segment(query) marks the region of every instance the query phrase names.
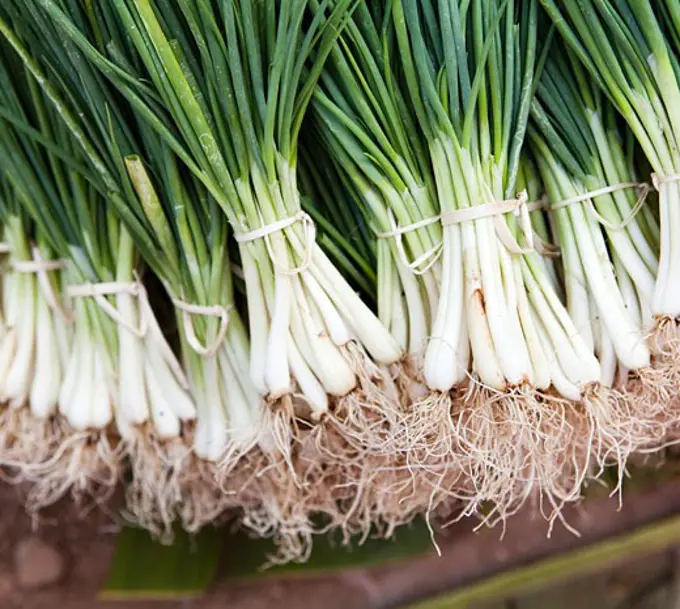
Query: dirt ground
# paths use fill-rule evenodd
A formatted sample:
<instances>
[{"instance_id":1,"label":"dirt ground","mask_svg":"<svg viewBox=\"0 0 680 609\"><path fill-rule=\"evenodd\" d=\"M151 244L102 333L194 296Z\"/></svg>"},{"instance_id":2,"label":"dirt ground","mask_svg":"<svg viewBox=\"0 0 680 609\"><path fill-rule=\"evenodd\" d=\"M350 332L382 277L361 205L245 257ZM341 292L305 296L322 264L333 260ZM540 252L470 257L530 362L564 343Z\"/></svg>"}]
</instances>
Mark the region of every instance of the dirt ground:
<instances>
[{"instance_id":1,"label":"dirt ground","mask_svg":"<svg viewBox=\"0 0 680 609\"><path fill-rule=\"evenodd\" d=\"M117 609L214 609L225 607L232 609L368 609L406 606L410 602L486 578L494 574L625 532L647 523L680 513L680 482L629 497L621 511L614 500L606 499L596 500L569 513L570 523L582 533L580 539L562 528L546 539L546 524L527 512L515 518L501 542L498 530L473 533L471 523L463 523L454 528L443 542L441 559L433 551L421 558L366 570L355 570L322 577L260 580L256 584L228 581L221 575L203 597L189 600L155 602L143 601L114 602L98 600L98 594L106 581L119 525L114 512L92 511L82 519L68 502L54 507L36 528L23 510L16 489L0 485L0 609ZM677 561L673 552L666 551L653 558L643 557L630 565L631 557L622 557L623 567L583 579L577 588L571 583L510 599L488 606L521 609L536 607L605 608L618 606L618 601L656 584L660 589L666 586L661 604L625 605L632 607L671 607L667 589ZM47 560L58 560L59 574L56 580L42 586L26 581L21 569L31 572L45 568L45 555L21 556L28 539L48 547ZM556 590L580 590L583 598L564 604L556 601L565 595Z\"/></svg>"}]
</instances>

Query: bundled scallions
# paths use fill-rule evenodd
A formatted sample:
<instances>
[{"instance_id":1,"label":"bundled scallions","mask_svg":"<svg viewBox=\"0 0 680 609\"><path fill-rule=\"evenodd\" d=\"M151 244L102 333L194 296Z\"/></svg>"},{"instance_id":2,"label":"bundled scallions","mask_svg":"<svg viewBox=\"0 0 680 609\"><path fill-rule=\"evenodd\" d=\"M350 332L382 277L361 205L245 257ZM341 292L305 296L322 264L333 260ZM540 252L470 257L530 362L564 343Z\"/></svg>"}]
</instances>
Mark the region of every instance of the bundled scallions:
<instances>
[{"instance_id":1,"label":"bundled scallions","mask_svg":"<svg viewBox=\"0 0 680 609\"><path fill-rule=\"evenodd\" d=\"M380 14L373 16L366 5L361 5L333 51L315 92L313 108L320 137L357 194L357 204L364 207L364 213L379 237L377 245L378 285L378 311L380 318L406 352L413 358L413 371L419 370L438 302L439 286L441 228L437 222L433 177L415 120L391 71L388 54L397 52L383 44L378 29L385 16ZM420 228L407 229L417 223L423 223Z\"/></svg>"},{"instance_id":2,"label":"bundled scallions","mask_svg":"<svg viewBox=\"0 0 680 609\"><path fill-rule=\"evenodd\" d=\"M109 440L107 428L113 416L109 392L116 392L115 371L117 367L116 332L115 324L93 304L82 301L75 302L73 311L63 298L62 291L51 286L56 311L51 318L68 311L68 321L62 320L70 336L66 352L51 354L48 370L61 373L51 380L50 409L43 414L30 413L36 425L43 416L57 415L61 421L55 424L61 433L44 447L37 437L32 440L35 447L46 451L39 460L16 453L23 443L6 447L1 458L3 464L16 467L23 461L19 476L35 483L28 500L29 507L36 508L52 503L71 489L77 494L111 490L118 480L121 456ZM111 245L98 230L109 232L102 198L81 177L55 159L14 130L10 123L3 121L6 135L0 145L4 170L12 184L17 202L23 206L24 222L15 215L5 220L15 234L9 239L11 257L18 260L32 260L26 210L31 210L39 231L55 253L69 256L73 253L77 263L67 265L63 277L68 281L93 279L91 260L96 260L101 273L108 279L113 277ZM35 353L37 300L45 298L43 291L38 289L34 274L16 273L10 292L15 298L27 299L16 303L8 311L16 332L15 361L23 354L26 380L23 398L18 396L18 406L28 398L28 388L37 368L38 360ZM28 121L29 117L20 107L3 104L1 110L18 120ZM29 118L37 116L47 125L49 115L33 88L34 101L40 104ZM92 249L86 254L81 241L75 240L73 225ZM61 147L71 155L68 137ZM62 201L67 201L71 212L66 216ZM32 329L25 328L26 323L34 324ZM115 240L116 231L107 235ZM51 339L43 333L42 341ZM57 127L57 134L65 133Z\"/></svg>"},{"instance_id":3,"label":"bundled scallions","mask_svg":"<svg viewBox=\"0 0 680 609\"><path fill-rule=\"evenodd\" d=\"M382 27L389 24L389 2L358 6L326 64L313 100L313 120L310 128L332 159L326 174L339 173L353 204L372 229L377 261L377 314L409 357L388 369L397 384L402 404L395 395L391 426L375 427L379 440L373 439L376 475L364 463L351 478L363 481L353 486L355 511L364 520L385 521L392 525L408 520L414 513L435 507L432 503L433 490L443 485L442 477L455 476L455 467L448 472L420 470L415 473L410 467L411 435L408 414L409 404L427 395L421 370L438 305L441 280L441 227L438 220L435 187L426 144L408 102L408 95L393 70L391 62L398 55L392 29L381 32ZM363 476L376 478L364 485ZM373 516L363 516L365 510Z\"/></svg>"},{"instance_id":4,"label":"bundled scallions","mask_svg":"<svg viewBox=\"0 0 680 609\"><path fill-rule=\"evenodd\" d=\"M679 58L680 9L673 0L627 0L616 3L612 0L573 2L562 0L540 0L563 39L626 121L655 172L650 181L659 192L660 226L660 250L657 276L649 305L655 321L654 336L651 346L656 355L654 365L667 380L660 385L675 387L680 379L680 344L678 340L677 320L680 313L680 245L675 236L680 229L680 145L680 83ZM667 392L661 399L668 400Z\"/></svg>"},{"instance_id":5,"label":"bundled scallions","mask_svg":"<svg viewBox=\"0 0 680 609\"><path fill-rule=\"evenodd\" d=\"M391 401L378 412L368 413L361 423L370 425L355 436L347 435L344 443L332 445L321 462L321 478L329 481L329 493L336 506L336 517L346 534L390 534L394 527L409 521L429 507L433 486L437 486L441 473L429 475L422 471L414 472L408 465L409 431L405 425L408 406L413 396L415 381L413 377L418 368L411 363L403 362L385 371L386 378L392 377L392 382L384 384ZM355 182L330 159L317 150L312 159L304 146L301 167L301 184L304 195L314 194L305 206L321 225L344 227L344 232L337 234L334 230L322 233L321 244L331 256L338 256L338 261L350 279L354 277L363 284L371 278L375 281L376 250L381 246L369 226L375 220L355 187ZM387 295L374 287L365 298L373 300ZM406 317L405 302L401 308L397 305L392 320L396 322L399 312ZM354 204L337 210L338 201L351 200ZM391 296L404 298L399 288L391 286ZM405 318L398 323L403 329L409 325ZM385 268L378 267L378 274L385 273Z\"/></svg>"},{"instance_id":6,"label":"bundled scallions","mask_svg":"<svg viewBox=\"0 0 680 609\"><path fill-rule=\"evenodd\" d=\"M138 501L131 501L137 520L151 524L158 518L168 529L178 515L187 530L194 531L219 517L226 508L236 502L233 493L227 493L218 483L222 460L229 460L231 470L241 455L252 449L257 440L267 441L260 433L260 399L248 376L248 337L233 300L232 280L227 249L227 225L215 202L202 185L181 173L175 155L151 133L146 133L147 146L143 156L131 155L124 160L160 248L166 251L168 258L180 261L178 273L162 271L161 276L177 310L183 358L197 412L190 453L184 450L168 474L172 485L156 495L157 510L150 509L145 488L161 486L151 470L151 480L141 478L131 485L129 493L138 493ZM167 437L180 438L179 429L171 428ZM247 496L246 489L239 489L241 502ZM142 159L150 161L150 168L146 167ZM152 179L151 168L158 179Z\"/></svg>"},{"instance_id":7,"label":"bundled scallions","mask_svg":"<svg viewBox=\"0 0 680 609\"><path fill-rule=\"evenodd\" d=\"M637 183L631 161L626 154L624 136L631 140L631 133L620 130L615 110L589 80L585 71L573 57L554 49L546 63L532 108L531 142L552 209L563 265L568 308L579 332L597 355L601 368L599 400L586 400L586 413L591 417L595 436L594 455L603 466L609 459L623 466L629 454L644 445L659 445L665 436L664 410L668 408L667 400L658 398L666 388L660 375L651 367L651 357L646 338L653 324L652 300L658 264L658 228L647 204L648 185ZM637 379L629 392L629 371ZM587 454L587 445L580 452Z\"/></svg>"},{"instance_id":8,"label":"bundled scallions","mask_svg":"<svg viewBox=\"0 0 680 609\"><path fill-rule=\"evenodd\" d=\"M543 493L556 508L564 501L578 497L583 469L564 473L554 454L582 431L565 423L574 407L564 398L577 399L599 381L600 365L563 306L543 262L530 222L526 193L517 193L517 174L535 78L538 9L536 2L473 1L462 10L457 2L424 3L404 0L392 4L392 15L400 52L400 61L414 107L429 146L443 228L442 281L439 304L425 357L424 378L432 394L418 406L414 428L422 433L422 442L438 462L446 454L451 467L462 467L470 485L458 492L468 501L464 513L476 512L486 500L496 504L487 521L512 512L531 492ZM563 387L577 389L564 396Z\"/></svg>"},{"instance_id":9,"label":"bundled scallions","mask_svg":"<svg viewBox=\"0 0 680 609\"><path fill-rule=\"evenodd\" d=\"M476 514L489 524L504 519L531 498L554 521L565 503L579 499L583 483L613 464L622 473L631 454L658 449L668 438L680 376L680 248L674 234L680 227L680 8L668 0L102 0L2 0L0 9L0 468L30 483L29 508L46 506L66 493L105 495L124 479L129 515L159 536L171 536L175 521L190 531L235 512L249 531L279 540L281 560L306 558L313 533L339 529L343 536L385 534L417 515ZM640 151L653 168L641 167Z\"/></svg>"},{"instance_id":10,"label":"bundled scallions","mask_svg":"<svg viewBox=\"0 0 680 609\"><path fill-rule=\"evenodd\" d=\"M0 162L3 168L0 178L0 212L3 229L3 245L8 254L2 262L2 323L0 341L0 398L3 403L0 425L0 461L9 467L15 481L25 482L39 476L40 465L51 458L60 445L64 428L55 418L61 383L72 340L72 329L59 302L62 284L58 262L53 260L49 239L42 238L26 211L26 198L34 195L25 189L24 175L27 169L16 162L25 149L10 129L5 129L0 148ZM3 102L14 93L7 85L6 72L0 68Z\"/></svg>"},{"instance_id":11,"label":"bundled scallions","mask_svg":"<svg viewBox=\"0 0 680 609\"><path fill-rule=\"evenodd\" d=\"M13 161L6 168L38 228L65 268L67 300L57 306L73 323L73 340L58 391L58 412L68 426L56 451L29 472L36 480L35 493L37 506L51 503L70 488L86 493L98 488L110 491L119 479L122 456L131 455L135 470L154 471L165 457L163 442L180 436L181 421L193 419L196 411L187 391L185 377L155 318L140 277L137 248L116 212L125 213L124 197L136 200L119 152L128 149L130 132L115 106L87 104L92 97L107 97L106 87L100 76L87 68L75 48L50 67L63 67L63 80L48 81L40 64L28 53L45 58L50 45L58 41L44 18L22 15L11 5L4 5L18 34L11 33L5 21L0 21L2 32L25 64L29 77L6 85L32 91L24 109L4 103L0 109L7 128L17 132L2 145L21 140L22 147L7 150Z\"/></svg>"},{"instance_id":12,"label":"bundled scallions","mask_svg":"<svg viewBox=\"0 0 680 609\"><path fill-rule=\"evenodd\" d=\"M320 70L345 20L352 14L346 1L308 11L306 0L267 5L250 0L211 7L202 2L165 3L162 13L148 0L100 3L98 10L130 36L119 44L133 44L137 52L126 59L123 53L113 51L107 59L82 32L85 24L56 3L32 0L32 12L48 18L127 98L139 118L158 133L220 205L235 229L246 287L250 330L250 377L258 392L269 401L263 424L288 469L295 475L294 437L301 435L293 420L299 416L313 424L325 416L332 422L317 429L333 443L338 433L362 434L361 416L365 406L376 412L387 399L377 364L396 363L403 355L396 341L336 269L314 239L313 223L302 213L296 180L297 134Z\"/></svg>"}]
</instances>

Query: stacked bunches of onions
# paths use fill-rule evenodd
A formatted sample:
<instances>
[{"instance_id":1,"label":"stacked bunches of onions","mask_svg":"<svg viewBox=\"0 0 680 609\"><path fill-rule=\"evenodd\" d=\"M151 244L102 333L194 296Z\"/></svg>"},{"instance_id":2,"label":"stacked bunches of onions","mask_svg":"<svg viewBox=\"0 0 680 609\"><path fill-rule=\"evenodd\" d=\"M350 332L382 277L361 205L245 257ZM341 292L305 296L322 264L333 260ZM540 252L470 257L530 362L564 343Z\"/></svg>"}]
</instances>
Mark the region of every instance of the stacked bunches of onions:
<instances>
[{"instance_id":1,"label":"stacked bunches of onions","mask_svg":"<svg viewBox=\"0 0 680 609\"><path fill-rule=\"evenodd\" d=\"M314 225L301 210L296 178L297 134L317 76L348 13L347 2L308 13L307 2L284 3L272 11L255 2L233 3L212 13L201 3L176 5L169 3L162 15L149 2L102 3L99 15L80 15L55 3L35 2L30 19L53 23L97 78L105 78L131 103L137 118L180 158L185 168L201 182L235 229L246 288L250 334L248 379L267 406L254 419L263 434L243 431L243 445L251 448L257 435L261 446L252 452L223 446L228 425L243 425L233 415L229 422L216 404L210 405L205 431L212 435L205 457L218 461L225 476L232 472L237 462L249 461L260 477L261 450L268 452L268 466L261 469L287 470L295 484L325 490L307 479L311 450L321 459L348 435L353 437L371 431L361 425L363 409L380 416L382 406L391 404L391 380L380 368L397 362L403 356L398 344L315 242ZM311 527L307 517L311 511L302 500L287 501L288 485L279 485L280 501L258 515L260 521L250 523L264 532L285 521L304 536ZM120 204L122 216L141 225L134 235L145 243L164 235L137 214L129 196ZM122 41L116 38L117 27L136 34ZM179 296L172 286L173 296L189 303L191 294ZM248 31L249 27L268 34L262 39ZM137 185L137 194L149 195L147 187ZM133 145L116 147L135 154ZM308 500L314 508L318 500L312 493ZM284 53L292 48L300 49L298 54Z\"/></svg>"},{"instance_id":2,"label":"stacked bunches of onions","mask_svg":"<svg viewBox=\"0 0 680 609\"><path fill-rule=\"evenodd\" d=\"M16 333L13 361L7 377L9 389L15 384L13 370L23 359L25 395L8 396L10 409L27 402L37 422L55 429L49 451L40 451L40 458L21 459L10 447L1 460L34 483L28 504L36 508L52 503L70 490L81 496L112 492L121 474L124 457L130 456L136 466L160 459L158 441L167 438L172 420L179 437L178 421L193 419L195 411L180 367L159 326L139 277L143 271L135 243L115 212L114 199L122 200L113 176L125 167L116 165L114 156L102 157L81 131L77 141L60 115L69 111L53 104L58 95L54 87L45 85L40 66L28 54L17 33L8 38L26 61L26 71L20 66L3 79L2 118L6 136L2 143L3 165L11 199L4 228L9 229L10 271L14 266L20 273L10 281L21 282L10 294L28 299L13 315L12 331ZM113 147L127 144L125 124L101 104L100 136ZM78 104L77 87L89 77L83 69L71 90L73 104ZM31 259L32 271L11 261ZM15 444L17 449L29 441L19 432ZM28 42L39 32L35 30L21 31ZM93 103L82 111L98 107Z\"/></svg>"},{"instance_id":3,"label":"stacked bunches of onions","mask_svg":"<svg viewBox=\"0 0 680 609\"><path fill-rule=\"evenodd\" d=\"M553 520L566 502L580 500L583 483L613 465L623 472L630 454L662 447L673 419L672 399L680 382L677 330L679 259L672 233L677 228L680 11L671 1L447 0L280 0L103 0L95 4L62 0L7 0L0 7L1 208L3 305L0 332L1 461L16 478L33 482L32 505L46 505L69 490L109 493L128 463L127 504L138 523L167 535L176 519L192 531L238 507L242 522L257 534L278 537L282 559L305 558L312 534L339 526L346 535L390 532L419 513L476 514L489 524L507 518L530 498L546 503ZM164 302L169 323L158 323L156 300ZM638 164L641 150L655 174ZM178 329L174 351L165 337Z\"/></svg>"},{"instance_id":4,"label":"stacked bunches of onions","mask_svg":"<svg viewBox=\"0 0 680 609\"><path fill-rule=\"evenodd\" d=\"M651 187L637 178L632 156L634 151L632 134L617 117L614 109L592 82L573 54L555 49L546 63L532 108L531 141L549 201L562 257L568 309L578 328L598 357L601 367L600 385L609 390L597 401L589 401L587 414L592 417L595 440L593 454L599 468L611 461L625 465L628 455L648 445L654 446L663 441L669 422L667 388L663 374L653 366L651 350L646 339L653 327L652 301L659 254L659 227L647 199Z\"/></svg>"},{"instance_id":5,"label":"stacked bunches of onions","mask_svg":"<svg viewBox=\"0 0 680 609\"><path fill-rule=\"evenodd\" d=\"M659 194L659 209L660 253L650 305L653 326L648 344L653 356L652 366L656 369L660 397L669 407L668 390L678 385L678 340L677 321L680 310L680 251L674 238L680 219L677 202L680 192L678 145L680 130L680 72L677 67L680 56L680 6L669 0L610 2L569 2L542 0L542 4L554 22L563 42L567 44L588 75L603 92L626 122L655 173L648 180Z\"/></svg>"}]
</instances>

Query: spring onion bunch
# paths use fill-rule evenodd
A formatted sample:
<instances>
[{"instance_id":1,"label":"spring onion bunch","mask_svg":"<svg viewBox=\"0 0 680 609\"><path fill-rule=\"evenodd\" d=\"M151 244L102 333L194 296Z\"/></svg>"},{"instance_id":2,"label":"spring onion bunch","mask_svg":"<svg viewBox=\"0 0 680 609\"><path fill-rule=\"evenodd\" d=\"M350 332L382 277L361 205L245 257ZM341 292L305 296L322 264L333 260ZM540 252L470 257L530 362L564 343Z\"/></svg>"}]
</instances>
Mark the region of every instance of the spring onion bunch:
<instances>
[{"instance_id":1,"label":"spring onion bunch","mask_svg":"<svg viewBox=\"0 0 680 609\"><path fill-rule=\"evenodd\" d=\"M430 476L421 471L416 474L406 465L409 445L409 430L405 427L406 414L414 392L414 378L406 374L407 370L415 373L417 369L402 362L385 371L385 392L390 396L390 404L375 413L369 428L370 440L367 432L345 435L344 443L336 443L324 455L318 475L329 480L341 480L341 484L327 484L337 511L335 515L348 539L355 535L390 535L395 526L408 522L428 508L431 492L440 475ZM325 229L319 242L331 256L337 255L338 263L348 278L360 285L369 284L369 291L364 296L369 302L381 297L375 283L383 269L376 268L380 243L371 227L375 220L356 187L356 183L325 148L315 148L312 157L311 146L302 145L299 175L305 208L319 221L319 227L333 227L330 232ZM310 122L308 134L309 138L320 137ZM341 233L337 234L334 227L341 228ZM406 326L408 322L404 318L401 325ZM352 201L351 205L342 202Z\"/></svg>"},{"instance_id":2,"label":"spring onion bunch","mask_svg":"<svg viewBox=\"0 0 680 609\"><path fill-rule=\"evenodd\" d=\"M10 465L20 481L30 479L31 470L51 457L61 441L63 428L55 419L59 394L72 337L71 327L60 303L62 291L62 277L49 240L37 230L27 211L26 199L33 196L25 179L30 172L24 163L30 159L31 149L2 119L3 137L0 146L0 207L3 241L7 254L2 264L2 316L0 346L0 396L3 402L0 447L3 463ZM9 65L21 74L21 64L11 63L11 55L1 54L0 77L0 108L8 107L17 112L22 112L22 102L17 97L8 72ZM30 95L28 88L24 86L24 93Z\"/></svg>"},{"instance_id":3,"label":"spring onion bunch","mask_svg":"<svg viewBox=\"0 0 680 609\"><path fill-rule=\"evenodd\" d=\"M139 524L165 535L171 534L173 521L178 517L186 529L193 530L215 519L234 498L222 493L215 482L217 463L230 443L252 445L258 426L249 418L258 405L258 396L247 381L247 340L243 326L233 308L225 223L209 219L218 211L202 187L180 177L175 156L158 141L154 132L127 132L126 155L115 140L107 141L110 160L118 165L119 172L107 174L124 196L118 203L122 217L139 219L146 230L142 233L132 221L129 226L141 248L154 252L148 263L158 265L157 273L170 293L182 299L177 311L182 347L188 379L166 343L145 298L139 298L139 312L129 309L135 303L124 295L117 297L119 311L131 313L147 328L142 347L128 327L119 332L122 374L121 403L137 402L141 408L149 408L153 424L137 431L130 426L145 422L140 412L131 422L118 418L132 463L132 477L127 487L128 511ZM106 111L109 116L124 117L131 115L124 99L109 94ZM154 161L164 188L162 202L152 179L138 152ZM92 147L100 135L90 122L78 122L78 133ZM123 48L114 31L99 27L99 35L117 48ZM106 91L106 84L98 75L87 85L96 91ZM223 303L220 307L206 306L205 300ZM129 386L130 377L139 384Z\"/></svg>"},{"instance_id":4,"label":"spring onion bunch","mask_svg":"<svg viewBox=\"0 0 680 609\"><path fill-rule=\"evenodd\" d=\"M633 138L628 130L622 131L615 111L573 55L554 49L546 63L532 108L531 143L550 202L563 263L568 309L579 331L599 359L601 372L600 384L610 391L600 392L600 401L586 401L586 413L591 416L597 440L594 447L597 458L603 465L610 453L618 464L624 466L628 455L641 446L660 443L666 432L662 420L665 401L657 399L661 377L651 366L651 354L645 337L653 326L652 301L658 265L658 227L647 203L648 186L637 182L630 153L634 148L625 144ZM629 372L650 389L647 395L627 391Z\"/></svg>"},{"instance_id":5,"label":"spring onion bunch","mask_svg":"<svg viewBox=\"0 0 680 609\"><path fill-rule=\"evenodd\" d=\"M133 479L128 489L129 509L140 523L152 527L159 521L166 530L177 515L190 531L215 518L234 498L221 493L215 483L216 471L227 458L233 463L256 442L259 431L259 398L247 376L248 341L239 315L234 306L227 248L227 225L203 184L181 173L177 158L148 125L128 120L133 115L126 101L113 90L96 70L88 66L92 79L83 85L83 95L107 94L106 116L115 116L126 129L124 146L115 137L105 141L105 150L118 172L106 172L97 162L92 164L109 186L122 194L114 207L130 231L134 241L165 286L175 304L187 377L161 340L162 351L147 350L148 366L161 366L163 353L177 378L164 380L165 397L174 401L175 413L154 421L156 429L133 450ZM94 14L96 27L82 27L78 41L87 51L82 55L73 47L71 54L84 63L86 56L106 63L104 52L124 62L128 70L142 69L131 42L102 14ZM76 127L77 137L94 147L101 135L95 122L83 122ZM71 8L72 12L58 12L59 19L85 23L85 15ZM159 390L151 372L145 373L149 392ZM197 408L196 424L184 425L193 419Z\"/></svg>"},{"instance_id":6,"label":"spring onion bunch","mask_svg":"<svg viewBox=\"0 0 680 609\"><path fill-rule=\"evenodd\" d=\"M392 52L380 31L384 15L372 15L367 5L361 5L348 23L325 68L314 96L314 115L322 141L359 196L358 201L379 237L377 245L378 269L378 315L400 345L414 360L413 369L423 368L417 360L424 351L438 303L440 278L439 249L442 229L437 222L433 179L425 148L421 144L416 124L387 58ZM421 229L399 234L399 228L429 221Z\"/></svg>"},{"instance_id":7,"label":"spring onion bunch","mask_svg":"<svg viewBox=\"0 0 680 609\"><path fill-rule=\"evenodd\" d=\"M657 356L654 364L666 377L671 385L678 380L678 355L677 318L680 311L680 248L674 236L680 225L678 202L680 195L680 159L678 155L680 126L680 84L677 4L669 0L585 1L576 3L554 0L541 0L564 40L626 121L655 172L651 180L659 193L661 243L657 275L651 301L651 313L656 321L652 346Z\"/></svg>"},{"instance_id":8,"label":"spring onion bunch","mask_svg":"<svg viewBox=\"0 0 680 609\"><path fill-rule=\"evenodd\" d=\"M395 340L337 270L314 240L313 225L301 212L296 179L297 137L301 122L323 63L350 12L346 1L329 8L327 2L310 12L305 1L275 3L227 2L216 7L203 2L163 3L110 1L98 4L103 16L126 34L125 43L137 50L133 60L112 47L107 58L81 33L86 24L69 16L56 2L36 0L58 32L66 36L127 98L139 118L156 131L220 205L235 230L246 287L250 330L250 378L260 394L268 398L265 425L287 468L295 472L293 437L301 432L292 424L299 415L311 423L340 414L350 420L353 434L358 427L365 404L377 411L385 400L378 364L391 365L403 355ZM341 404L334 412L328 411L331 400ZM318 433L323 436L325 426L317 426Z\"/></svg>"},{"instance_id":9,"label":"spring onion bunch","mask_svg":"<svg viewBox=\"0 0 680 609\"><path fill-rule=\"evenodd\" d=\"M248 377L248 340L243 323L234 307L231 272L227 250L227 226L214 201L201 184L181 174L176 156L151 133L147 133L148 144L143 158L149 160L148 167L138 155L127 156L126 165L161 247L167 250L168 256L179 260L182 268L177 275L168 272L161 275L167 289L180 308L177 312L184 363L197 412L191 453L181 452L182 459L175 462L169 474L173 484L165 493L157 492L157 511L150 510L144 489L158 481L140 479L128 487L128 499L137 496L137 501L128 501L128 510L133 505L137 522L149 520L148 525L152 527L156 518L168 528L178 515L186 530L193 531L214 520L234 501L234 497L223 492L216 482L221 460L246 453L260 437L259 416L260 399Z\"/></svg>"},{"instance_id":10,"label":"spring onion bunch","mask_svg":"<svg viewBox=\"0 0 680 609\"><path fill-rule=\"evenodd\" d=\"M348 465L355 473L346 477L357 482L349 487L353 494L353 508L359 520L385 522L391 525L409 520L413 514L428 507L433 486L439 484L440 473L435 474L435 482L422 470L415 475L405 464L408 460L410 433L403 416L413 401L427 395L422 376L423 358L438 305L441 280L441 227L438 222L435 187L426 144L408 101L408 94L393 69L392 59L398 55L389 17L389 3L380 2L358 6L326 63L313 99L309 128L332 162L325 175L339 174L353 205L373 231L372 244L377 261L377 315L408 356L388 370L398 388L389 426L372 426L379 436L370 443L378 448L371 457L376 467Z\"/></svg>"},{"instance_id":11,"label":"spring onion bunch","mask_svg":"<svg viewBox=\"0 0 680 609\"><path fill-rule=\"evenodd\" d=\"M58 311L68 311L69 322L64 325L71 336L64 353L52 353L48 367L53 374L50 407L42 416L58 415L65 425L56 442L51 442L39 461L9 450L3 452L2 462L17 467L23 460L22 475L35 483L28 501L31 508L38 508L53 502L71 489L78 494L100 489L106 492L116 483L119 475L120 455L110 443L106 431L111 418L111 406L106 392L115 387L115 357L111 356L111 341L115 340L115 325L95 307L82 302L72 311L59 290L53 292ZM36 146L30 146L10 124L3 121L5 136L1 148L3 168L12 184L25 218L29 209L44 239L56 254L76 252L83 265L91 266L82 246L67 229L69 220L81 223L80 232L92 249L92 259L96 256L100 269L113 270L105 264L111 259L111 242L102 238L108 229L101 199L83 179ZM36 323L36 286L32 275L17 275L22 283L11 291L31 299L21 303L21 319ZM12 249L21 248L14 256L31 259L29 222L17 222L16 214L13 221L15 234ZM38 374L36 356L29 341L25 348L27 384ZM33 88L37 111L30 114L31 121L36 117L48 126L52 117ZM28 121L29 116L19 108L2 103L3 115ZM67 283L81 276L80 268L68 265L64 272ZM91 429L101 429L101 433L93 432L95 449L87 449ZM84 209L96 222L84 229ZM68 201L72 209L70 216L64 214L62 201ZM25 330L17 324L16 338L20 339ZM69 153L68 138L62 146ZM5 80L4 91L12 84ZM15 359L21 353L17 346ZM26 391L23 400L29 398Z\"/></svg>"},{"instance_id":12,"label":"spring onion bunch","mask_svg":"<svg viewBox=\"0 0 680 609\"><path fill-rule=\"evenodd\" d=\"M439 304L425 358L424 377L433 394L420 404L420 427L427 443L439 437L438 460L445 451L466 473L471 485L463 491L470 507L463 512L476 511L483 500L496 502L495 515L505 515L534 490L560 502L577 496L581 472L566 489L553 455L575 432L565 421L572 406L565 398L577 398L600 379L600 365L561 302L543 262L531 230L524 195L516 190L517 175L536 72L537 2L419 2L404 0L392 3L392 16L400 53L399 59L415 111L429 146L443 227L442 282ZM509 201L511 213L479 213L478 206ZM461 387L451 415L451 388ZM578 390L564 396L566 388Z\"/></svg>"},{"instance_id":13,"label":"spring onion bunch","mask_svg":"<svg viewBox=\"0 0 680 609\"><path fill-rule=\"evenodd\" d=\"M93 99L106 99L107 90L101 77L87 66L73 46L66 54L49 54L64 43L43 16L33 10L21 13L14 4L2 6L12 20L13 32L4 19L0 22L2 33L24 63L30 76L31 108L23 113L3 105L3 117L21 136L21 141L32 143L25 152L11 151L16 166L12 176L22 176L21 192L30 193L22 201L66 268L65 277L74 337L58 396L58 413L70 426L57 451L39 467L41 503L51 502L72 487L85 493L98 485L110 490L119 477L122 457L128 453L135 463L151 473L165 456L163 443L181 435L181 421L193 419L196 410L187 390L184 375L157 322L140 277L139 253L132 236L119 219L128 209L123 201L136 199L121 156L130 144L130 132L115 105L91 103ZM50 57L49 70L56 70L60 77L49 80L38 58L43 61ZM160 256L147 256L162 263Z\"/></svg>"}]
</instances>

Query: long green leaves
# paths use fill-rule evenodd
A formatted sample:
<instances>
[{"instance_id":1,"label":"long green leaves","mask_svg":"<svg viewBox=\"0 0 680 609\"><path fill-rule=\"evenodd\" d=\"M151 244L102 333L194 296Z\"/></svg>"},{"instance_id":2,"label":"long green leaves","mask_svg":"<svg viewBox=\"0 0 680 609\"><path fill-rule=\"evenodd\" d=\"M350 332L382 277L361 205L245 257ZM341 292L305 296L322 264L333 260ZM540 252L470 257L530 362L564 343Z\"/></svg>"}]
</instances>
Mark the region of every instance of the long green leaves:
<instances>
[{"instance_id":1,"label":"long green leaves","mask_svg":"<svg viewBox=\"0 0 680 609\"><path fill-rule=\"evenodd\" d=\"M677 149L680 93L673 69L668 46L650 0L617 2L585 0L577 3L542 0L543 5L564 38L630 125L656 171L673 173L676 162L672 151Z\"/></svg>"},{"instance_id":2,"label":"long green leaves","mask_svg":"<svg viewBox=\"0 0 680 609\"><path fill-rule=\"evenodd\" d=\"M529 108L535 66L537 11L535 2L521 3L516 10L514 3L507 0L503 2L473 2L466 5L462 15L456 2L439 2L431 9L437 16L435 20L428 18L424 5L412 1L394 2L394 20L404 73L420 123L429 139L443 133L485 163L490 154L503 169L508 197L512 195ZM427 43L431 39L440 41L441 47Z\"/></svg>"}]
</instances>

